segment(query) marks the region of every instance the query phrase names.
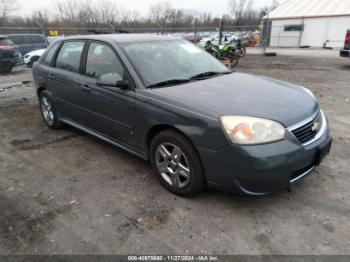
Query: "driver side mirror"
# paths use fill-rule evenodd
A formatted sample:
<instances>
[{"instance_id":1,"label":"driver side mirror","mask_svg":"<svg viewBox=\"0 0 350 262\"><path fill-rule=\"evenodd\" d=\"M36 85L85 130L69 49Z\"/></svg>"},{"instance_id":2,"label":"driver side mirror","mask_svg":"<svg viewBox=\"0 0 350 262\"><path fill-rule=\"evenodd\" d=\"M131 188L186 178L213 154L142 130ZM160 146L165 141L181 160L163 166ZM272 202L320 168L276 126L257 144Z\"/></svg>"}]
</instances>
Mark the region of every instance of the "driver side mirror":
<instances>
[{"instance_id":1,"label":"driver side mirror","mask_svg":"<svg viewBox=\"0 0 350 262\"><path fill-rule=\"evenodd\" d=\"M110 73L103 75L98 78L96 83L98 86L105 87L114 87L122 89L127 89L130 85L128 81L123 79L119 74L115 73Z\"/></svg>"}]
</instances>

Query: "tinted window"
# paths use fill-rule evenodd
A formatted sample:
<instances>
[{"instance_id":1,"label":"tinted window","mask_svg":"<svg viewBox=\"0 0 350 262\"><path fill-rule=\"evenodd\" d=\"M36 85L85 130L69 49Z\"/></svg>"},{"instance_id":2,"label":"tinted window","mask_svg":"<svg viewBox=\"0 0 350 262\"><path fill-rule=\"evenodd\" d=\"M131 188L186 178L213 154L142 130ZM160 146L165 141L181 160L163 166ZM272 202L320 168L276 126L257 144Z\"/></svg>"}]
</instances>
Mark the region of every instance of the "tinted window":
<instances>
[{"instance_id":1,"label":"tinted window","mask_svg":"<svg viewBox=\"0 0 350 262\"><path fill-rule=\"evenodd\" d=\"M60 44L61 43L58 43L54 45L47 53L42 62L42 63L46 65L50 65L55 54Z\"/></svg>"},{"instance_id":2,"label":"tinted window","mask_svg":"<svg viewBox=\"0 0 350 262\"><path fill-rule=\"evenodd\" d=\"M84 44L84 42L81 42L75 41L73 42L68 42L64 43L58 55L56 62L56 67L59 68L64 69L68 71L75 72L79 72L80 63L81 55L83 50Z\"/></svg>"},{"instance_id":3,"label":"tinted window","mask_svg":"<svg viewBox=\"0 0 350 262\"><path fill-rule=\"evenodd\" d=\"M11 35L13 36L8 36L8 37L14 44L18 45L22 45L26 44L25 41L25 37L22 35Z\"/></svg>"},{"instance_id":4,"label":"tinted window","mask_svg":"<svg viewBox=\"0 0 350 262\"><path fill-rule=\"evenodd\" d=\"M42 36L38 35L28 35L26 36L27 40L27 43L30 44L46 44L45 40Z\"/></svg>"},{"instance_id":5,"label":"tinted window","mask_svg":"<svg viewBox=\"0 0 350 262\"><path fill-rule=\"evenodd\" d=\"M98 43L92 43L89 48L86 66L86 75L90 77L97 78L105 74L110 73L118 73L122 78L124 75L124 70L122 65L114 52L111 48L106 45Z\"/></svg>"},{"instance_id":6,"label":"tinted window","mask_svg":"<svg viewBox=\"0 0 350 262\"><path fill-rule=\"evenodd\" d=\"M2 38L1 40L0 38L0 45L5 45L6 46L13 45L13 42L10 40L6 38Z\"/></svg>"}]
</instances>

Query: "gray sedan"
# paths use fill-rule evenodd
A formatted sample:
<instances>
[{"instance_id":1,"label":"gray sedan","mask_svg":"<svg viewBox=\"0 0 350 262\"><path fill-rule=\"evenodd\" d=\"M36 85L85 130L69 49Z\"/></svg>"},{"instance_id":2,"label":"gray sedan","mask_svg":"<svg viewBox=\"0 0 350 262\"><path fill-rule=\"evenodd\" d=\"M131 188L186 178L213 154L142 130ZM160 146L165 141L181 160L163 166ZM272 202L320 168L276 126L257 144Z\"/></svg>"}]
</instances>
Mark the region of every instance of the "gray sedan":
<instances>
[{"instance_id":1,"label":"gray sedan","mask_svg":"<svg viewBox=\"0 0 350 262\"><path fill-rule=\"evenodd\" d=\"M232 72L210 55L185 40L170 37L139 35L106 35L73 37L60 40L52 45L34 66L33 73L44 121L52 129L60 128L67 124L77 128L150 161L153 171L165 188L179 196L192 196L202 191L206 186L245 195L263 195L286 189L312 172L330 151L332 141L326 117L312 93L303 87L264 77Z\"/></svg>"}]
</instances>

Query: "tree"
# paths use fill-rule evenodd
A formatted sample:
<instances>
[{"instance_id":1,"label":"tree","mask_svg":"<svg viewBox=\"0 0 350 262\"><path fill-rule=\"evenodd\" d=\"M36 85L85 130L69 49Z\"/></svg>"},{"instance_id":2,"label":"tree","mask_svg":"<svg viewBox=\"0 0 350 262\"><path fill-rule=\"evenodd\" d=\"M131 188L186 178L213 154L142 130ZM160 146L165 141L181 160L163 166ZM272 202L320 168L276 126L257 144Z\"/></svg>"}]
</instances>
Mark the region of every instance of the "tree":
<instances>
[{"instance_id":1,"label":"tree","mask_svg":"<svg viewBox=\"0 0 350 262\"><path fill-rule=\"evenodd\" d=\"M133 25L140 21L140 14L138 11L129 9L121 9L120 12L120 22L123 27L127 27L131 25Z\"/></svg>"},{"instance_id":2,"label":"tree","mask_svg":"<svg viewBox=\"0 0 350 262\"><path fill-rule=\"evenodd\" d=\"M271 3L270 11L274 10L276 8L280 5L279 0L272 0L272 5Z\"/></svg>"},{"instance_id":3,"label":"tree","mask_svg":"<svg viewBox=\"0 0 350 262\"><path fill-rule=\"evenodd\" d=\"M248 16L251 16L253 11L252 12L253 0L229 0L229 5L228 3L230 13L233 18L235 21L235 23L237 26L242 25L243 20Z\"/></svg>"},{"instance_id":4,"label":"tree","mask_svg":"<svg viewBox=\"0 0 350 262\"><path fill-rule=\"evenodd\" d=\"M152 21L153 22L160 28L166 27L165 26L166 24L172 15L173 10L170 2L159 2L150 6L150 17Z\"/></svg>"},{"instance_id":5,"label":"tree","mask_svg":"<svg viewBox=\"0 0 350 262\"><path fill-rule=\"evenodd\" d=\"M81 6L79 2L76 0L61 0L56 2L56 13L58 16L58 20L59 20L65 23L74 23L79 21L79 14L81 10ZM90 3L86 4L90 6Z\"/></svg>"},{"instance_id":6,"label":"tree","mask_svg":"<svg viewBox=\"0 0 350 262\"><path fill-rule=\"evenodd\" d=\"M0 26L5 24L6 23L8 18L16 11L20 8L19 7L17 0L0 0Z\"/></svg>"}]
</instances>

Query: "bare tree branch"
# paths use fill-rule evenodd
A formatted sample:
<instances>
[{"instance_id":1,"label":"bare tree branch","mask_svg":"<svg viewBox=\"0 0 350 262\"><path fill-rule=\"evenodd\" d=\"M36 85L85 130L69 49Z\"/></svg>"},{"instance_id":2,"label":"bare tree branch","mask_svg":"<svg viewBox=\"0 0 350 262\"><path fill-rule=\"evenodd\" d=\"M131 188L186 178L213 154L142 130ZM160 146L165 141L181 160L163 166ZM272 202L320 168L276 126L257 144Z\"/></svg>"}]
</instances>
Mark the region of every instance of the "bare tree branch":
<instances>
[{"instance_id":1,"label":"bare tree branch","mask_svg":"<svg viewBox=\"0 0 350 262\"><path fill-rule=\"evenodd\" d=\"M0 0L0 25L4 25L7 21L7 20L13 13L19 9L19 6L17 0Z\"/></svg>"},{"instance_id":2,"label":"bare tree branch","mask_svg":"<svg viewBox=\"0 0 350 262\"><path fill-rule=\"evenodd\" d=\"M150 17L153 22L160 28L166 27L165 26L169 19L172 14L173 10L170 2L159 2L150 6Z\"/></svg>"},{"instance_id":3,"label":"bare tree branch","mask_svg":"<svg viewBox=\"0 0 350 262\"><path fill-rule=\"evenodd\" d=\"M229 6L230 13L233 18L235 21L236 25L241 25L244 19L245 18L250 15L252 11L253 1L254 0L229 0L228 6Z\"/></svg>"}]
</instances>

